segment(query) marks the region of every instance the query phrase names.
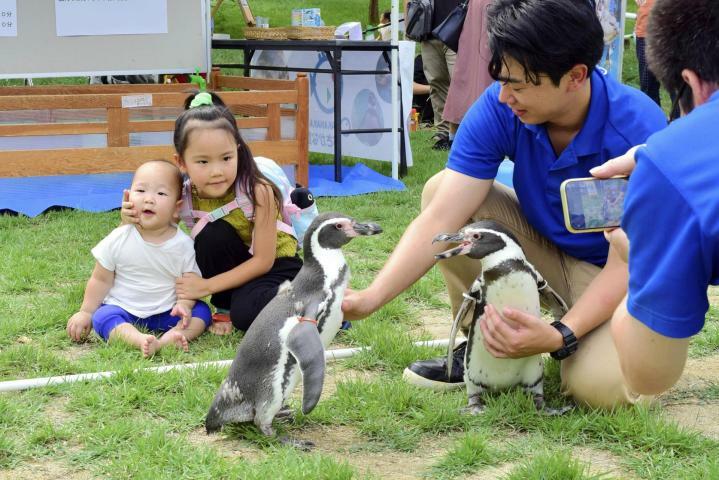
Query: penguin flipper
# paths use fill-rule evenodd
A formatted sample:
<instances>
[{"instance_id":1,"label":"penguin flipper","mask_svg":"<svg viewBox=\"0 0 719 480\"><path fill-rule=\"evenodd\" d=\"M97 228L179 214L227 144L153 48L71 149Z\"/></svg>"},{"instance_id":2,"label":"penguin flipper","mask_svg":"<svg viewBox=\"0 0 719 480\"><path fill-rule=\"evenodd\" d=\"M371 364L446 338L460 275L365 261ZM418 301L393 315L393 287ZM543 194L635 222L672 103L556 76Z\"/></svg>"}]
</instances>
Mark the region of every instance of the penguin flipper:
<instances>
[{"instance_id":1,"label":"penguin flipper","mask_svg":"<svg viewBox=\"0 0 719 480\"><path fill-rule=\"evenodd\" d=\"M542 276L532 265L527 262L525 262L532 272L537 284L537 288L540 296L540 303L550 310L552 313L553 319L558 321L566 314L569 309L565 301L556 293Z\"/></svg>"},{"instance_id":2,"label":"penguin flipper","mask_svg":"<svg viewBox=\"0 0 719 480\"><path fill-rule=\"evenodd\" d=\"M542 281L538 281L538 289L540 297L540 302L550 309L554 320L559 320L568 312L568 307L564 300L553 290L545 280L540 277L538 278Z\"/></svg>"},{"instance_id":3,"label":"penguin flipper","mask_svg":"<svg viewBox=\"0 0 719 480\"><path fill-rule=\"evenodd\" d=\"M468 313L471 307L475 305L478 301L477 299L465 293L465 298L458 311L453 321L451 328L448 347L447 368L447 372L448 378L451 377L451 371L453 363L452 358L457 334L462 321Z\"/></svg>"},{"instance_id":4,"label":"penguin flipper","mask_svg":"<svg viewBox=\"0 0 719 480\"><path fill-rule=\"evenodd\" d=\"M325 369L324 347L316 325L310 322L300 322L289 332L287 343L289 351L297 361L302 374L303 384L303 402L302 411L304 415L311 412L318 402L323 388Z\"/></svg>"}]
</instances>

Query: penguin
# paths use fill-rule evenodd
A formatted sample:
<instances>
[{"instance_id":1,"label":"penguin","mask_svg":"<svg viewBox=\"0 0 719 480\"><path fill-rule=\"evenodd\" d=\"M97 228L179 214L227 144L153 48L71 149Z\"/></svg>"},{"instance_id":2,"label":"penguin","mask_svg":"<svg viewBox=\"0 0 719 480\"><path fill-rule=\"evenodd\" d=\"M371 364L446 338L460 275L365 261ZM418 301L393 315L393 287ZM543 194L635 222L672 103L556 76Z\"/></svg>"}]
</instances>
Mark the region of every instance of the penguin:
<instances>
[{"instance_id":1,"label":"penguin","mask_svg":"<svg viewBox=\"0 0 719 480\"><path fill-rule=\"evenodd\" d=\"M464 361L464 378L469 399L468 406L462 411L475 415L483 412L484 408L482 397L486 390L503 390L519 385L532 396L537 409L553 415L561 414L567 411L568 407L556 410L545 408L543 388L543 360L541 354L520 358L496 358L485 349L479 323L486 304L491 304L500 312L507 306L540 317L540 299L551 311L557 321L567 312L567 305L527 260L519 242L513 234L496 222L484 220L466 226L455 234L439 234L432 242L459 242L458 246L435 255L436 260L440 260L459 255L481 260L482 270L472 284L453 321L448 349L448 369L452 364L452 354L458 330L464 318L473 310L467 334L468 341Z\"/></svg>"},{"instance_id":2,"label":"penguin","mask_svg":"<svg viewBox=\"0 0 719 480\"><path fill-rule=\"evenodd\" d=\"M331 212L316 216L306 231L303 244L304 263L294 280L281 285L276 295L260 313L247 331L239 346L227 377L219 388L206 417L205 423L207 434L215 432L228 423L254 422L264 435L275 436L271 423L275 417L286 416L291 412L285 406L296 385L301 373L303 381L302 413L307 414L314 409L322 392L325 367L324 350L339 331L343 318L341 306L350 275L341 247L355 237L381 233L382 229L375 223L359 223L349 216ZM303 448L310 448L309 444L287 439L279 440Z\"/></svg>"}]
</instances>

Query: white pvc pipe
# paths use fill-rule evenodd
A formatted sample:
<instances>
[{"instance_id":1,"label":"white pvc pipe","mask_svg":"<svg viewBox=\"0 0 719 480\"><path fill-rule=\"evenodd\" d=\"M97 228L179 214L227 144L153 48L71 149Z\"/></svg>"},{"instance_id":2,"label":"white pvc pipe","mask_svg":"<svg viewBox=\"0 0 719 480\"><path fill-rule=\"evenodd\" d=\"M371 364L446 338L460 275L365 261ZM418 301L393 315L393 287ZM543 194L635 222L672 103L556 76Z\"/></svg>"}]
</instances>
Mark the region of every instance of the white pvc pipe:
<instances>
[{"instance_id":1,"label":"white pvc pipe","mask_svg":"<svg viewBox=\"0 0 719 480\"><path fill-rule=\"evenodd\" d=\"M100 372L27 379L0 382L0 393L5 392L17 391L48 386L85 381L93 381L108 378L119 372L113 371ZM221 360L184 364L170 365L140 369L135 370L135 372L143 372L147 371L161 373L172 370L179 370L202 367L222 367L229 366L233 360ZM335 349L325 351L325 359L329 361L347 358L351 357L363 351L372 349L370 347ZM414 342L415 346L442 347L448 345L449 339Z\"/></svg>"}]
</instances>

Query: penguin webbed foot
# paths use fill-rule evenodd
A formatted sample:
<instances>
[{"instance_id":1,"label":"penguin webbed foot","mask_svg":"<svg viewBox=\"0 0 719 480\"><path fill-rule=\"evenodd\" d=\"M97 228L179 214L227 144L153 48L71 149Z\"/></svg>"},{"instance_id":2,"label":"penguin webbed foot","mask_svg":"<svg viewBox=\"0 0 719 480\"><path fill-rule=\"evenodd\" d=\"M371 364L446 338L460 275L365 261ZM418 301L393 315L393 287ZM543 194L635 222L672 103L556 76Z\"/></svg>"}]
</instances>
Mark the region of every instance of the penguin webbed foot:
<instances>
[{"instance_id":1,"label":"penguin webbed foot","mask_svg":"<svg viewBox=\"0 0 719 480\"><path fill-rule=\"evenodd\" d=\"M284 445L296 448L299 450L308 452L312 450L316 445L311 441L298 439L286 436L282 436L284 437L279 438L280 443Z\"/></svg>"},{"instance_id":2,"label":"penguin webbed foot","mask_svg":"<svg viewBox=\"0 0 719 480\"><path fill-rule=\"evenodd\" d=\"M541 410L541 413L547 416L560 416L573 410L575 406L571 405L567 405L557 408L546 407Z\"/></svg>"},{"instance_id":3,"label":"penguin webbed foot","mask_svg":"<svg viewBox=\"0 0 719 480\"><path fill-rule=\"evenodd\" d=\"M476 394L469 397L469 401L467 406L461 409L460 408L460 413L467 415L479 415L484 413L486 407L484 403L481 398L481 394Z\"/></svg>"},{"instance_id":4,"label":"penguin webbed foot","mask_svg":"<svg viewBox=\"0 0 719 480\"><path fill-rule=\"evenodd\" d=\"M560 416L574 409L574 405L566 405L562 407L557 408L547 407L545 401L543 394L537 394L533 397L536 409L542 414L546 416Z\"/></svg>"},{"instance_id":5,"label":"penguin webbed foot","mask_svg":"<svg viewBox=\"0 0 719 480\"><path fill-rule=\"evenodd\" d=\"M283 406L275 415L274 419L281 421L290 422L294 422L295 416L293 410L288 406Z\"/></svg>"}]
</instances>

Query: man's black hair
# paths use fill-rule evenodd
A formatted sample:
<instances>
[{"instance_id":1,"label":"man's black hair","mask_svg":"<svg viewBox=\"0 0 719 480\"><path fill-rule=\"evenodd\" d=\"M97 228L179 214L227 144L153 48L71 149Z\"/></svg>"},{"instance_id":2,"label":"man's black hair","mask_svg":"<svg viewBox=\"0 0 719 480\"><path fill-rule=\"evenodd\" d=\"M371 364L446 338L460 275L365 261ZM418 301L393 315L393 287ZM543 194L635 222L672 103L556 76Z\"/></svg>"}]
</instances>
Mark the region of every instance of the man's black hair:
<instances>
[{"instance_id":1,"label":"man's black hair","mask_svg":"<svg viewBox=\"0 0 719 480\"><path fill-rule=\"evenodd\" d=\"M649 67L660 82L669 91L682 97L678 99L683 110L687 112L693 108L691 90L683 87L685 83L681 75L682 70L687 69L694 71L703 81L719 84L719 2L715 0L657 0L651 10L647 34L647 52Z\"/></svg>"},{"instance_id":2,"label":"man's black hair","mask_svg":"<svg viewBox=\"0 0 719 480\"><path fill-rule=\"evenodd\" d=\"M539 85L539 75L546 75L550 77L554 85L559 85L561 77L577 64L584 64L592 71L601 58L604 46L603 41L603 31L591 0L495 0L488 9L487 21L491 56L488 68L492 78L499 81L502 68L510 57L520 64L525 70L526 81Z\"/></svg>"}]
</instances>

